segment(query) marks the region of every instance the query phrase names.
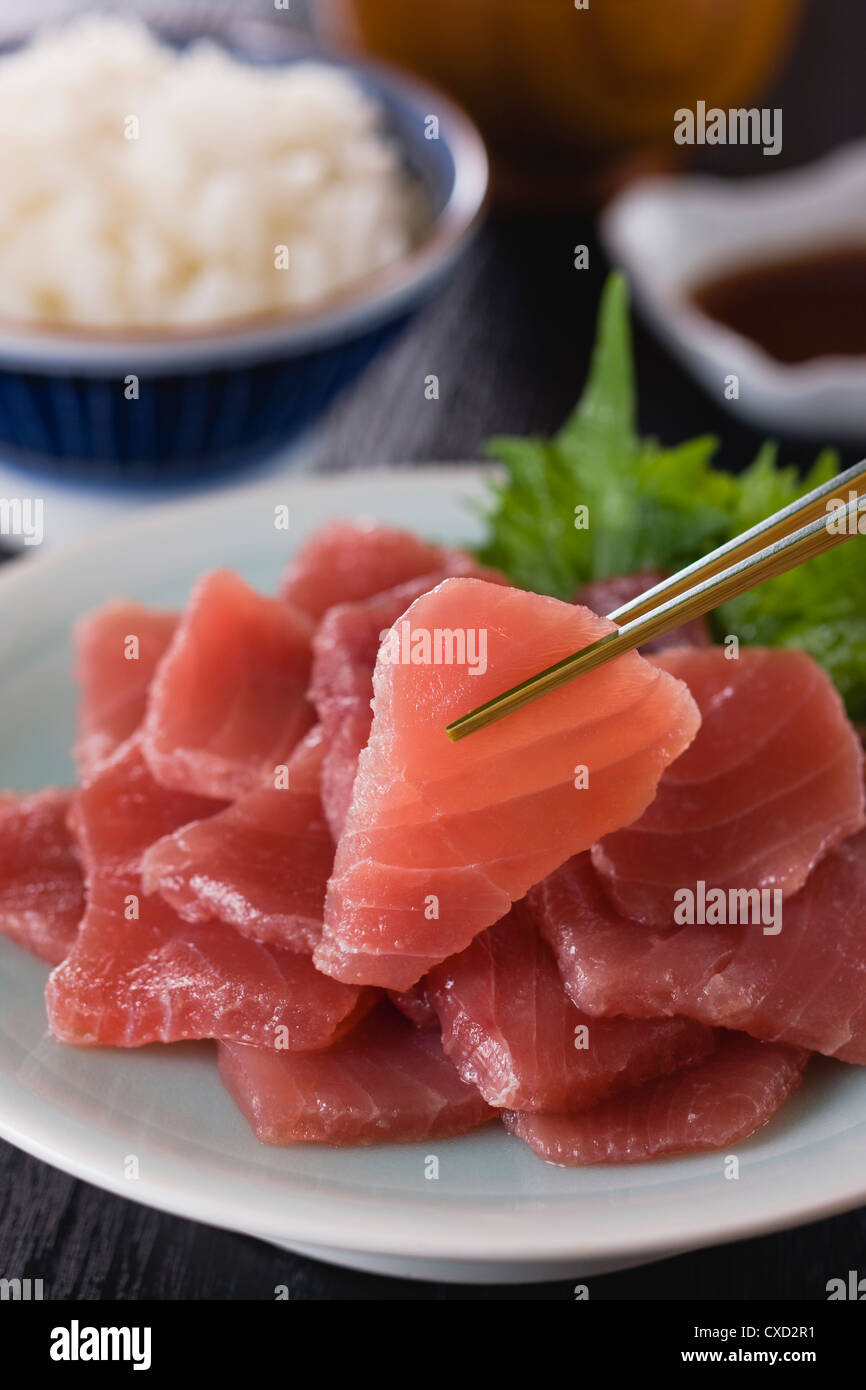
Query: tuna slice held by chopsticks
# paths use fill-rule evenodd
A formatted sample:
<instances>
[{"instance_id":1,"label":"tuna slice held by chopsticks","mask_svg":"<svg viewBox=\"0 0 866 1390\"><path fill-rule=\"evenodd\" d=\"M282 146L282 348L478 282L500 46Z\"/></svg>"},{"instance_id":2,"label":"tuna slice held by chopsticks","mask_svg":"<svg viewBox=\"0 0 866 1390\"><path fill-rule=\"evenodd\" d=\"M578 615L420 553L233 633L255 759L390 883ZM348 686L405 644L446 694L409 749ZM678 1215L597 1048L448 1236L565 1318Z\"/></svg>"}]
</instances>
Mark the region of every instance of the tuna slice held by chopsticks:
<instances>
[{"instance_id":1,"label":"tuna slice held by chopsticks","mask_svg":"<svg viewBox=\"0 0 866 1390\"><path fill-rule=\"evenodd\" d=\"M612 630L612 625L584 608L474 579L451 579L416 601L382 644L374 678L374 719L369 742L362 754L346 825L339 843L326 906L324 933L315 956L319 968L341 980L406 989L438 962L465 948L475 935L504 915L515 900L578 850L637 818L651 801L663 769L688 746L700 723L696 706L684 685L634 653L561 689L460 744L452 745L443 730L451 718Z\"/></svg>"},{"instance_id":2,"label":"tuna slice held by chopsticks","mask_svg":"<svg viewBox=\"0 0 866 1390\"><path fill-rule=\"evenodd\" d=\"M450 552L448 572L430 573L357 602L341 603L329 609L318 628L313 641L313 662L310 695L321 721L326 748L322 772L322 799L335 840L341 835L350 804L360 755L369 738L373 715L371 705L373 675L382 636L404 614L413 602L447 578L468 575L504 583L493 571L483 569L462 552Z\"/></svg>"}]
</instances>

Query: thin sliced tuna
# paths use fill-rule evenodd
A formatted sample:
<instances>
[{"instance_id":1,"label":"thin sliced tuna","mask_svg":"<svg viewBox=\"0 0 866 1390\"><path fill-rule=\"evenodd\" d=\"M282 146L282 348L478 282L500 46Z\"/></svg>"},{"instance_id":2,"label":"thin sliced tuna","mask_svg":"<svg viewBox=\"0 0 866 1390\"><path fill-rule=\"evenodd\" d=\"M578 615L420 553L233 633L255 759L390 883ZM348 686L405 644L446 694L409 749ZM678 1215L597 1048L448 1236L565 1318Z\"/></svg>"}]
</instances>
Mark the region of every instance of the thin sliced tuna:
<instances>
[{"instance_id":1,"label":"thin sliced tuna","mask_svg":"<svg viewBox=\"0 0 866 1390\"><path fill-rule=\"evenodd\" d=\"M643 571L627 576L618 576L596 580L580 588L575 595L573 601L605 616L639 596L662 581L666 576L657 571ZM645 654L659 652L675 646L704 647L710 645L711 639L706 619L701 617L646 642L638 650Z\"/></svg>"},{"instance_id":2,"label":"thin sliced tuna","mask_svg":"<svg viewBox=\"0 0 866 1390\"><path fill-rule=\"evenodd\" d=\"M261 1142L279 1146L300 1142L322 1142L333 1146L412 1142L450 1137L473 1130L495 1116L472 1087L465 1084L444 1054L436 1030L416 1029L385 1002L342 1041L325 1052L289 1055L267 1048L222 1045L218 1051L222 1079Z\"/></svg>"},{"instance_id":3,"label":"thin sliced tuna","mask_svg":"<svg viewBox=\"0 0 866 1390\"><path fill-rule=\"evenodd\" d=\"M107 757L138 728L145 714L147 692L159 662L170 644L178 623L178 614L144 607L130 601L121 600L106 605L83 618L76 627L76 675L81 691L78 740L74 751L81 779L87 781Z\"/></svg>"},{"instance_id":4,"label":"thin sliced tuna","mask_svg":"<svg viewBox=\"0 0 866 1390\"><path fill-rule=\"evenodd\" d=\"M525 1141L542 1159L564 1166L638 1162L656 1158L726 1148L745 1139L767 1123L800 1083L808 1054L796 1048L760 1042L734 1033L726 1035L718 1049L703 1062L601 1102L578 1114L564 1115L510 1112L502 1116L507 1129Z\"/></svg>"},{"instance_id":5,"label":"thin sliced tuna","mask_svg":"<svg viewBox=\"0 0 866 1390\"><path fill-rule=\"evenodd\" d=\"M417 1027L434 1027L439 1031L439 1021L437 1013L430 1001L425 981L423 979L405 991L389 991L388 996L395 1007Z\"/></svg>"},{"instance_id":6,"label":"thin sliced tuna","mask_svg":"<svg viewBox=\"0 0 866 1390\"><path fill-rule=\"evenodd\" d=\"M416 601L382 645L374 679L374 720L369 742L361 756L350 811L338 848L326 904L325 929L315 957L321 969L348 981L406 989L440 961L465 948L472 938L507 912L512 902L576 851L639 816L653 797L661 771L691 742L700 719L686 687L633 652L454 745L445 736L445 723L545 666L613 630L610 623L570 604L473 579L452 579Z\"/></svg>"},{"instance_id":7,"label":"thin sliced tuna","mask_svg":"<svg viewBox=\"0 0 866 1390\"><path fill-rule=\"evenodd\" d=\"M135 735L117 749L100 767L93 779L73 799L70 821L87 878L97 874L125 878L139 876L144 852L154 842L188 821L211 815L223 808L224 802L166 788L157 783L143 755L140 736Z\"/></svg>"},{"instance_id":8,"label":"thin sliced tuna","mask_svg":"<svg viewBox=\"0 0 866 1390\"><path fill-rule=\"evenodd\" d=\"M329 609L316 632L313 642L313 666L309 693L319 717L327 744L322 773L322 800L335 840L342 832L351 799L359 757L368 740L372 721L373 673L382 636L419 596L435 586L442 576L429 575L355 603L339 604Z\"/></svg>"},{"instance_id":9,"label":"thin sliced tuna","mask_svg":"<svg viewBox=\"0 0 866 1390\"><path fill-rule=\"evenodd\" d=\"M709 889L777 889L784 897L797 891L823 853L863 824L862 748L830 679L810 656L797 651L748 649L730 661L721 647L699 650L677 649L653 659L660 668L688 684L702 714L701 730L691 747L662 777L656 798L640 820L604 840L593 849L593 859L616 906L626 914L660 926L671 923L677 889L695 890L700 881Z\"/></svg>"},{"instance_id":10,"label":"thin sliced tuna","mask_svg":"<svg viewBox=\"0 0 866 1390\"><path fill-rule=\"evenodd\" d=\"M567 996L552 955L523 904L516 904L507 917L477 937L465 951L435 968L426 979L426 991L441 1023L443 1047L465 1081L476 1086L490 1105L508 1109L568 1112L583 1108L611 1094L702 1059L716 1047L717 1031L682 1019L655 1020L593 1019L578 1011Z\"/></svg>"},{"instance_id":11,"label":"thin sliced tuna","mask_svg":"<svg viewBox=\"0 0 866 1390\"><path fill-rule=\"evenodd\" d=\"M49 979L46 994L50 1026L60 1040L73 1043L131 1046L206 1037L225 1038L269 1045L283 1028L286 1047L324 1047L372 1004L375 995L330 980L315 970L308 955L265 946L218 922L186 923L161 896L142 893L139 869L144 850L155 838L172 833L179 825L222 804L168 790L156 783L143 759L137 738L122 746L76 800L75 827L88 878L88 903L75 946Z\"/></svg>"},{"instance_id":12,"label":"thin sliced tuna","mask_svg":"<svg viewBox=\"0 0 866 1390\"><path fill-rule=\"evenodd\" d=\"M703 922L660 930L620 915L609 902L586 854L567 864L529 894L533 912L556 957L561 976L574 1003L592 1015L642 1017L684 1015L708 1024L746 1031L759 1039L784 1041L851 1062L866 1064L866 830L829 852L796 896L783 901L779 934L766 934L764 922L714 926Z\"/></svg>"},{"instance_id":13,"label":"thin sliced tuna","mask_svg":"<svg viewBox=\"0 0 866 1390\"><path fill-rule=\"evenodd\" d=\"M262 778L310 728L314 719L306 695L311 663L310 621L289 605L256 593L237 574L218 570L198 582L152 685L144 728L144 752L153 773L164 786L201 795L233 799L256 788Z\"/></svg>"},{"instance_id":14,"label":"thin sliced tuna","mask_svg":"<svg viewBox=\"0 0 866 1390\"><path fill-rule=\"evenodd\" d=\"M311 952L321 934L326 886L334 859L334 843L321 806L320 777L324 746L319 725L296 747L287 765L278 767L260 788L245 795L217 814L188 824L154 843L142 860L142 884L147 893L159 892L185 920L195 923L218 919L257 940Z\"/></svg>"},{"instance_id":15,"label":"thin sliced tuna","mask_svg":"<svg viewBox=\"0 0 866 1390\"><path fill-rule=\"evenodd\" d=\"M72 794L66 790L48 789L28 796L0 796L0 932L53 966L64 959L75 940L84 909L84 890L80 862L67 822Z\"/></svg>"},{"instance_id":16,"label":"thin sliced tuna","mask_svg":"<svg viewBox=\"0 0 866 1390\"><path fill-rule=\"evenodd\" d=\"M465 574L505 583L501 577L476 565L471 559L456 552L452 556L452 573L430 573L356 603L339 604L329 610L318 627L313 643L313 664L310 693L323 728L326 745L322 776L322 800L335 840L341 835L350 804L360 753L368 742L372 721L373 674L382 637L402 616L413 602L447 578Z\"/></svg>"},{"instance_id":17,"label":"thin sliced tuna","mask_svg":"<svg viewBox=\"0 0 866 1390\"><path fill-rule=\"evenodd\" d=\"M308 955L262 945L217 922L198 925L184 922L159 895L143 896L137 879L98 877L92 884L79 936L67 959L50 975L45 996L53 1036L69 1044L129 1047L209 1037L271 1046L277 1039L288 1049L325 1048L371 1005L373 997L318 973Z\"/></svg>"},{"instance_id":18,"label":"thin sliced tuna","mask_svg":"<svg viewBox=\"0 0 866 1390\"><path fill-rule=\"evenodd\" d=\"M421 538L409 532L368 521L336 521L318 530L289 564L280 585L279 596L317 621L334 605L360 601L433 572L461 572L468 558L464 552L449 549Z\"/></svg>"}]
</instances>

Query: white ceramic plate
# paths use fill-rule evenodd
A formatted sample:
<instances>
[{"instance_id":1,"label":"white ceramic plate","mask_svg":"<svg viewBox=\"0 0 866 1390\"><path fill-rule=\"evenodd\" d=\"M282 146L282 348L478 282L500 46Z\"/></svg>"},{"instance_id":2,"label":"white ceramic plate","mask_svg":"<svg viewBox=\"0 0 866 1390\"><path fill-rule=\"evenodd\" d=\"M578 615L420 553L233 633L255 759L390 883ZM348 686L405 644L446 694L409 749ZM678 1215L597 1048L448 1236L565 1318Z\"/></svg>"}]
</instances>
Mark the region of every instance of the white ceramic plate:
<instances>
[{"instance_id":1,"label":"white ceramic plate","mask_svg":"<svg viewBox=\"0 0 866 1390\"><path fill-rule=\"evenodd\" d=\"M183 1216L246 1233L360 1268L447 1279L506 1281L593 1273L806 1221L866 1202L866 1071L828 1062L813 1063L803 1090L766 1129L739 1148L740 1178L725 1180L723 1154L625 1167L564 1170L542 1163L520 1142L495 1129L445 1143L351 1150L304 1146L282 1151L259 1146L219 1083L209 1043L126 1051L62 1048L47 1037L42 997L45 968L10 943L0 941L0 1134L25 1151L107 1190ZM75 700L70 668L70 626L79 613L121 593L159 604L179 603L197 574L219 565L235 566L257 585L272 587L289 550L327 518L365 513L457 543L474 540L480 481L472 470L448 468L271 483L265 488L184 504L121 523L85 546L42 559L29 557L0 574L0 765L3 784L26 789L70 779ZM292 521L290 539L273 527L273 507L288 502ZM429 1153L439 1156L439 1179L424 1177ZM131 1155L138 1159L138 1178L125 1176Z\"/></svg>"}]
</instances>

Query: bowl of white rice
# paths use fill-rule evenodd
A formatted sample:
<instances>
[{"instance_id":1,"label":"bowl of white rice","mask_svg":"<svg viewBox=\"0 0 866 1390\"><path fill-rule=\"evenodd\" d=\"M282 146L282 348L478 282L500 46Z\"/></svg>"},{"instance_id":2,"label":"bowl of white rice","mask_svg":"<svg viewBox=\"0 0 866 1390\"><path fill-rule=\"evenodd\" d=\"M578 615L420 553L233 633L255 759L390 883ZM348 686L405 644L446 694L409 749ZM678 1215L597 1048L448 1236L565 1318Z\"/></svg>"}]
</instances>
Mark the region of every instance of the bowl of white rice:
<instances>
[{"instance_id":1,"label":"bowl of white rice","mask_svg":"<svg viewBox=\"0 0 866 1390\"><path fill-rule=\"evenodd\" d=\"M10 456L69 474L164 479L215 471L267 451L296 433L351 379L450 270L481 218L487 188L487 161L480 137L466 115L440 93L384 67L299 48L278 25L222 24L216 33L147 27L138 20L93 13L53 26L0 48L0 447Z\"/></svg>"}]
</instances>

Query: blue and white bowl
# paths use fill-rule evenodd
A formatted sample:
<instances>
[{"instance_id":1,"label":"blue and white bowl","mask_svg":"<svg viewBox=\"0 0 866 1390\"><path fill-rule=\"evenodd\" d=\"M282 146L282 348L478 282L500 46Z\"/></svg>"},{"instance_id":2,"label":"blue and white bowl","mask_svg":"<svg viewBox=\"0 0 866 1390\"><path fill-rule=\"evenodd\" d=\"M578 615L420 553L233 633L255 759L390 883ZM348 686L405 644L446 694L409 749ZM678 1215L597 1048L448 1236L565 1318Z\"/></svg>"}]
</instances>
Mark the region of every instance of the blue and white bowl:
<instances>
[{"instance_id":1,"label":"blue and white bowl","mask_svg":"<svg viewBox=\"0 0 866 1390\"><path fill-rule=\"evenodd\" d=\"M420 184L430 210L426 233L410 252L378 272L309 307L258 318L178 330L99 330L46 327L0 320L0 456L63 476L150 482L180 481L231 468L284 443L311 421L343 386L356 376L449 271L481 220L487 192L488 164L482 139L465 113L441 93L386 66L314 50L280 36L273 26L226 22L216 27L206 23L180 32L158 25L161 36L182 44L204 32L253 62L283 62L311 58L349 69L383 109L385 130L398 142L408 170ZM434 112L439 120L439 139L425 138L425 118ZM130 374L138 378L138 400L126 400L123 383Z\"/></svg>"}]
</instances>

